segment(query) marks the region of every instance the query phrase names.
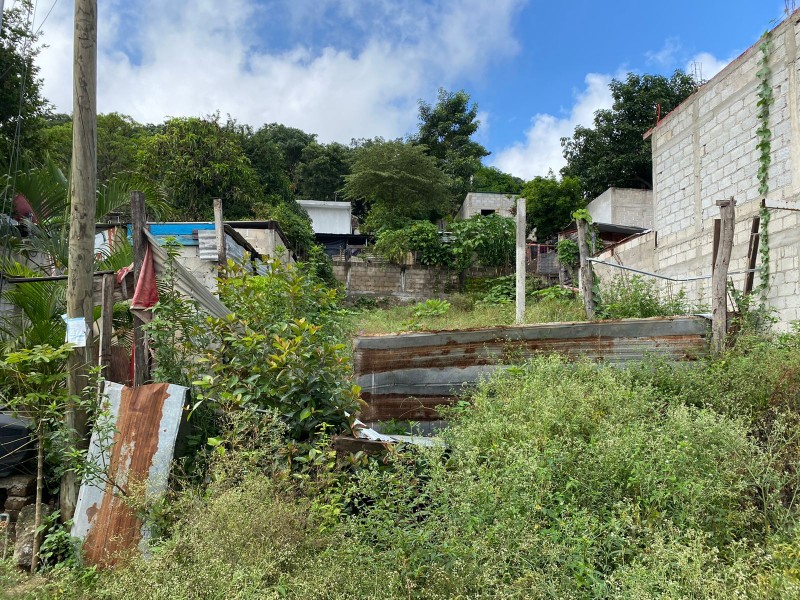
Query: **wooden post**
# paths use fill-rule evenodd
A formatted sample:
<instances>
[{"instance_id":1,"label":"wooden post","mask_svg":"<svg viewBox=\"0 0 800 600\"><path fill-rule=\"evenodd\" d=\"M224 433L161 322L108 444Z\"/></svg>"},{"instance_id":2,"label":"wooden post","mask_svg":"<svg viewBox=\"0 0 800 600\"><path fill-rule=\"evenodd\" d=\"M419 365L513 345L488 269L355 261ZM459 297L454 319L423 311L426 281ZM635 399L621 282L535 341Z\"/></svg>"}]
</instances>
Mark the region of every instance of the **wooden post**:
<instances>
[{"instance_id":1,"label":"wooden post","mask_svg":"<svg viewBox=\"0 0 800 600\"><path fill-rule=\"evenodd\" d=\"M213 199L215 226L215 236L218 259L218 263L221 268L227 265L226 247L222 205L222 200L218 198Z\"/></svg>"},{"instance_id":2,"label":"wooden post","mask_svg":"<svg viewBox=\"0 0 800 600\"><path fill-rule=\"evenodd\" d=\"M70 188L69 265L67 287L67 318L84 318L86 333L86 345L73 351L68 360L68 391L71 396L81 395L86 388L88 367L93 361L93 284L96 196L96 91L97 69L97 0L76 0L74 20L73 121L72 156ZM70 403L65 410L64 424L76 448L88 448L86 414ZM74 471L67 471L62 479L60 494L61 517L65 522L73 517L79 489L79 481Z\"/></svg>"},{"instance_id":3,"label":"wooden post","mask_svg":"<svg viewBox=\"0 0 800 600\"><path fill-rule=\"evenodd\" d=\"M712 246L712 275L715 268L719 246L721 231L721 219L714 219L713 239Z\"/></svg>"},{"instance_id":4,"label":"wooden post","mask_svg":"<svg viewBox=\"0 0 800 600\"><path fill-rule=\"evenodd\" d=\"M517 325L521 325L524 321L526 296L526 258L525 254L526 246L526 200L523 198L518 198L516 208L516 314L515 321Z\"/></svg>"},{"instance_id":5,"label":"wooden post","mask_svg":"<svg viewBox=\"0 0 800 600\"><path fill-rule=\"evenodd\" d=\"M735 225L735 198L727 200L717 201L721 213L720 240L712 276L712 347L717 352L721 351L724 347L727 330L727 279L732 249Z\"/></svg>"},{"instance_id":6,"label":"wooden post","mask_svg":"<svg viewBox=\"0 0 800 600\"><path fill-rule=\"evenodd\" d=\"M747 272L745 276L745 282L743 292L746 295L752 293L754 282L755 269L759 248L760 236L759 232L760 226L760 217L756 216L753 219L751 226L751 232L749 241L747 265Z\"/></svg>"},{"instance_id":7,"label":"wooden post","mask_svg":"<svg viewBox=\"0 0 800 600\"><path fill-rule=\"evenodd\" d=\"M592 293L593 283L593 274L591 266L588 259L590 254L587 240L588 232L588 223L582 219L577 219L577 228L578 244L580 260L579 277L580 287L588 320L593 320L595 317L595 305Z\"/></svg>"},{"instance_id":8,"label":"wooden post","mask_svg":"<svg viewBox=\"0 0 800 600\"><path fill-rule=\"evenodd\" d=\"M100 329L100 339L98 357L98 364L103 370L104 374L111 363L111 346L113 326L113 308L114 304L113 299L115 280L115 274L104 274L102 280L102 299Z\"/></svg>"},{"instance_id":9,"label":"wooden post","mask_svg":"<svg viewBox=\"0 0 800 600\"><path fill-rule=\"evenodd\" d=\"M131 195L132 231L134 258L134 291L136 288L144 261L148 241L143 234L147 226L145 200L144 193L134 190ZM133 386L137 387L145 384L148 376L147 357L143 327L143 321L134 315L133 345L134 349L134 375Z\"/></svg>"}]
</instances>

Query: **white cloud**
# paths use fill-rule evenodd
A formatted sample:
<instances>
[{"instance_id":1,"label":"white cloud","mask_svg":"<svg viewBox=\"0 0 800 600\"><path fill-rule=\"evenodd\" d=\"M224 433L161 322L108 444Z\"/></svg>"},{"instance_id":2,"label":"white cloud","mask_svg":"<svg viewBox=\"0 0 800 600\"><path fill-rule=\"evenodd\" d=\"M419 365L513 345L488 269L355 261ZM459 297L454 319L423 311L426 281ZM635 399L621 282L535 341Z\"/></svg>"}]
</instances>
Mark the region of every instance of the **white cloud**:
<instances>
[{"instance_id":1,"label":"white cloud","mask_svg":"<svg viewBox=\"0 0 800 600\"><path fill-rule=\"evenodd\" d=\"M706 81L711 79L729 64L736 56L726 59L719 59L707 52L702 52L697 54L688 61L684 69L688 74L695 74L698 79L702 81Z\"/></svg>"},{"instance_id":2,"label":"white cloud","mask_svg":"<svg viewBox=\"0 0 800 600\"><path fill-rule=\"evenodd\" d=\"M558 117L548 114L537 114L532 118L530 127L525 134L525 140L500 151L494 156L493 164L500 169L527 180L537 176L545 176L550 169L557 174L561 167L565 165L560 141L562 137L570 137L577 125L591 126L593 122L594 113L598 110L611 107L612 103L611 93L608 87L612 79L612 75L596 74L588 74L585 79L586 88L576 96L575 102L566 116Z\"/></svg>"},{"instance_id":3,"label":"white cloud","mask_svg":"<svg viewBox=\"0 0 800 600\"><path fill-rule=\"evenodd\" d=\"M676 62L676 56L680 51L682 47L680 42L677 38L671 37L665 40L664 44L660 50L656 52L651 51L646 53L645 55L649 62L654 63L662 67L672 67Z\"/></svg>"},{"instance_id":4,"label":"white cloud","mask_svg":"<svg viewBox=\"0 0 800 600\"><path fill-rule=\"evenodd\" d=\"M203 115L218 110L256 127L269 122L279 122L319 134L320 140L348 142L352 137L396 137L412 130L416 121L416 100L461 77L478 77L492 61L513 55L519 49L512 33L514 17L526 0L482 0L395 2L388 0L293 0L243 0L223 3L216 0L141 0L134 2L113 1L101 3L98 62L98 111L119 111L145 122L161 122L166 116ZM44 95L62 112L71 112L72 14L70 3L60 2L43 28L46 47L39 56ZM308 28L318 31L323 40L347 39L349 43L296 43L278 50L270 50L267 24L279 22L300 39L309 39Z\"/></svg>"}]
</instances>

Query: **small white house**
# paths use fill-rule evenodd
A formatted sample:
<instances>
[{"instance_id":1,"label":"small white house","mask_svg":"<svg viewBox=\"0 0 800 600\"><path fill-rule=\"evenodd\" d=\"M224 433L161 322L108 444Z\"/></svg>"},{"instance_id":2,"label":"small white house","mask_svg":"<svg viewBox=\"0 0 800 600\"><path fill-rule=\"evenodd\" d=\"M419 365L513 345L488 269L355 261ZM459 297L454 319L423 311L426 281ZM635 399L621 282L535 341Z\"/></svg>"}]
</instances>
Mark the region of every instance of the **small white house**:
<instances>
[{"instance_id":1,"label":"small white house","mask_svg":"<svg viewBox=\"0 0 800 600\"><path fill-rule=\"evenodd\" d=\"M297 200L298 204L304 208L310 216L312 223L312 227L315 234L341 234L348 235L352 233L352 211L351 202L306 200Z\"/></svg>"}]
</instances>

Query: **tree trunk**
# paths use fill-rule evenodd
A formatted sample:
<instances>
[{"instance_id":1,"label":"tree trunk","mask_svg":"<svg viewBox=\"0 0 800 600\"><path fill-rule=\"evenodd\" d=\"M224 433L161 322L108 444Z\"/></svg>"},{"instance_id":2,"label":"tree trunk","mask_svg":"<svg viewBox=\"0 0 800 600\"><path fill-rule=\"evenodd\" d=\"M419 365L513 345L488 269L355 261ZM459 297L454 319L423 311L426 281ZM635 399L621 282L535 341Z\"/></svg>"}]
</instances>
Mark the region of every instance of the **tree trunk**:
<instances>
[{"instance_id":1,"label":"tree trunk","mask_svg":"<svg viewBox=\"0 0 800 600\"><path fill-rule=\"evenodd\" d=\"M41 526L42 515L41 515L44 472L44 446L43 423L40 421L37 428L37 473L34 527L33 543L31 561L31 574L35 574L38 568L41 534L38 530Z\"/></svg>"},{"instance_id":2,"label":"tree trunk","mask_svg":"<svg viewBox=\"0 0 800 600\"><path fill-rule=\"evenodd\" d=\"M593 283L594 283L592 269L588 259L590 254L587 239L588 229L587 222L582 219L577 219L578 234L578 242L580 261L579 274L580 288L584 302L587 320L593 320L595 317L595 305L592 293Z\"/></svg>"}]
</instances>

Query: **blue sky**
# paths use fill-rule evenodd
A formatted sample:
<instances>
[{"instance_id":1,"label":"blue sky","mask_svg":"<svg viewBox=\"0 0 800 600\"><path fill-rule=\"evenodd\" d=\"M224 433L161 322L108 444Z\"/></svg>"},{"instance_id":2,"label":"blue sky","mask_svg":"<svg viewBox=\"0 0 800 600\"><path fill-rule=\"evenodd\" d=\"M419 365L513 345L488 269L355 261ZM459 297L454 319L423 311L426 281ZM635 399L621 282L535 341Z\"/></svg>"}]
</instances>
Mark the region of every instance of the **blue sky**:
<instances>
[{"instance_id":1,"label":"blue sky","mask_svg":"<svg viewBox=\"0 0 800 600\"><path fill-rule=\"evenodd\" d=\"M478 139L493 153L486 161L526 179L563 165L559 140L578 124L590 124L593 112L609 105L608 81L629 71L669 74L677 68L699 68L707 79L746 49L782 15L785 3L780 0L674 0L668 4L641 1L439 0L100 0L98 103L100 112L120 111L141 121L158 122L169 116L197 116L219 111L256 127L268 122L280 122L318 134L322 142L372 136L399 137L415 131L417 99L435 100L437 88L465 89L478 105L483 123ZM46 96L62 111L71 111L72 1L58 0L43 29L45 47L39 58ZM36 22L41 22L51 2L42 0Z\"/></svg>"}]
</instances>

